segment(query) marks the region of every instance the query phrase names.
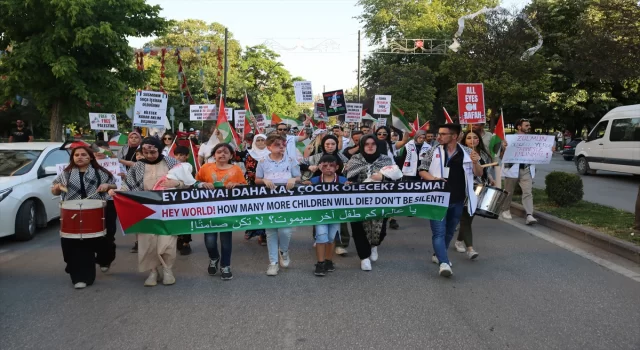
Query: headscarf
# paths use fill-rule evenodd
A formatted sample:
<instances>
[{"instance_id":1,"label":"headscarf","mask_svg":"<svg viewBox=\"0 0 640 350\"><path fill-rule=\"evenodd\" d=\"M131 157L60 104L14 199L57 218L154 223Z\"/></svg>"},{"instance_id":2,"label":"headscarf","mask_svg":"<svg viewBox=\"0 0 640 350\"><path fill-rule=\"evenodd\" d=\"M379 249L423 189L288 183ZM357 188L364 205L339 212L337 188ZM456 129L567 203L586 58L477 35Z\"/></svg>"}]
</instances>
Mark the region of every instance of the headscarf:
<instances>
[{"instance_id":1,"label":"headscarf","mask_svg":"<svg viewBox=\"0 0 640 350\"><path fill-rule=\"evenodd\" d=\"M338 143L339 143L337 137L336 137L333 135L326 135L322 138L321 143L321 147L322 153L326 154L330 154L334 155L338 153L339 152ZM334 140L334 141L336 144L336 149L331 153L327 152L324 146L326 141L330 140L328 139Z\"/></svg>"},{"instance_id":2,"label":"headscarf","mask_svg":"<svg viewBox=\"0 0 640 350\"><path fill-rule=\"evenodd\" d=\"M265 148L261 150L257 148L257 144L256 142L258 138L261 138L265 140L267 138L265 134L258 134L254 136L251 149L249 150L249 154L254 160L259 161L267 157L270 153L265 143Z\"/></svg>"},{"instance_id":3,"label":"headscarf","mask_svg":"<svg viewBox=\"0 0 640 350\"><path fill-rule=\"evenodd\" d=\"M425 136L426 139L426 136L427 132L424 130L417 130L414 136L414 140L417 144L417 139L421 136Z\"/></svg>"},{"instance_id":4,"label":"headscarf","mask_svg":"<svg viewBox=\"0 0 640 350\"><path fill-rule=\"evenodd\" d=\"M363 135L360 141L360 153L353 156L349 161L345 169L347 173L347 178L350 179L366 175L368 176L386 166L393 165L393 160L380 152L381 146L384 147L384 142L379 140L373 134ZM365 143L368 139L372 139L376 141L376 152L372 155L366 154L364 151L364 147Z\"/></svg>"},{"instance_id":5,"label":"headscarf","mask_svg":"<svg viewBox=\"0 0 640 350\"><path fill-rule=\"evenodd\" d=\"M127 143L127 144L130 148L134 147L136 148L141 144L137 145L132 145L129 139L132 135L138 135L138 137L142 139L142 138L141 134L136 131L133 131L128 134Z\"/></svg>"},{"instance_id":6,"label":"headscarf","mask_svg":"<svg viewBox=\"0 0 640 350\"><path fill-rule=\"evenodd\" d=\"M372 163L377 159L380 157L381 153L381 141L377 139L377 137L373 135L369 134L363 136L360 141L359 151L362 156L363 156L367 163ZM365 151L365 142L369 139L373 139L376 143L376 150L374 154L367 154ZM383 147L385 145L383 144L382 144Z\"/></svg>"},{"instance_id":7,"label":"headscarf","mask_svg":"<svg viewBox=\"0 0 640 350\"><path fill-rule=\"evenodd\" d=\"M157 164L163 160L164 156L162 152L164 145L160 140L154 137L147 137L142 140L140 147L144 150L158 150L158 158L153 161L149 161L145 158L141 158L140 162L147 164Z\"/></svg>"}]
</instances>

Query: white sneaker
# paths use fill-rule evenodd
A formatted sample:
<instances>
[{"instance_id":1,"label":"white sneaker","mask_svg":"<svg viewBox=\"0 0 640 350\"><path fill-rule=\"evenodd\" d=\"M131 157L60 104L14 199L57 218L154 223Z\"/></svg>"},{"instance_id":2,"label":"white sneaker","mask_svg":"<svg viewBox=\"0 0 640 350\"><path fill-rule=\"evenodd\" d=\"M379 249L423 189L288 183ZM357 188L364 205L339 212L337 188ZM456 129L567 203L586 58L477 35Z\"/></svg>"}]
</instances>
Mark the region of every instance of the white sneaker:
<instances>
[{"instance_id":1,"label":"white sneaker","mask_svg":"<svg viewBox=\"0 0 640 350\"><path fill-rule=\"evenodd\" d=\"M478 256L479 254L474 250L472 249L466 252L466 253L469 259L472 260L476 259Z\"/></svg>"},{"instance_id":2,"label":"white sneaker","mask_svg":"<svg viewBox=\"0 0 640 350\"><path fill-rule=\"evenodd\" d=\"M512 216L510 212L511 211L503 211L501 215L503 219L510 220L512 220Z\"/></svg>"},{"instance_id":3,"label":"white sneaker","mask_svg":"<svg viewBox=\"0 0 640 350\"><path fill-rule=\"evenodd\" d=\"M340 247L336 247L335 252L336 255L345 255L349 252L344 248Z\"/></svg>"},{"instance_id":4,"label":"white sneaker","mask_svg":"<svg viewBox=\"0 0 640 350\"><path fill-rule=\"evenodd\" d=\"M101 267L100 268L101 272L105 273L109 271L110 267L108 266L103 266Z\"/></svg>"},{"instance_id":5,"label":"white sneaker","mask_svg":"<svg viewBox=\"0 0 640 350\"><path fill-rule=\"evenodd\" d=\"M440 276L445 277L449 277L453 275L452 270L449 264L445 263L441 263L440 266L439 272Z\"/></svg>"},{"instance_id":6,"label":"white sneaker","mask_svg":"<svg viewBox=\"0 0 640 350\"><path fill-rule=\"evenodd\" d=\"M156 269L152 269L149 276L148 277L145 281L144 284L144 286L149 287L156 286L158 281L158 273Z\"/></svg>"},{"instance_id":7,"label":"white sneaker","mask_svg":"<svg viewBox=\"0 0 640 350\"><path fill-rule=\"evenodd\" d=\"M377 246L375 246L371 248L371 252L370 257L369 259L373 262L377 261L378 259L378 257Z\"/></svg>"},{"instance_id":8,"label":"white sneaker","mask_svg":"<svg viewBox=\"0 0 640 350\"><path fill-rule=\"evenodd\" d=\"M87 287L86 283L82 282L77 282L79 283L74 284L74 288L77 289L85 289L83 288Z\"/></svg>"},{"instance_id":9,"label":"white sneaker","mask_svg":"<svg viewBox=\"0 0 640 350\"><path fill-rule=\"evenodd\" d=\"M266 273L269 276L275 276L278 274L279 268L278 264L270 264Z\"/></svg>"},{"instance_id":10,"label":"white sneaker","mask_svg":"<svg viewBox=\"0 0 640 350\"><path fill-rule=\"evenodd\" d=\"M539 221L532 216L534 215L527 215L526 220L526 224L529 225L535 224Z\"/></svg>"},{"instance_id":11,"label":"white sneaker","mask_svg":"<svg viewBox=\"0 0 640 350\"><path fill-rule=\"evenodd\" d=\"M279 255L280 259L279 259L281 267L286 268L288 267L290 263L290 259L289 254L290 253L286 252L279 251Z\"/></svg>"},{"instance_id":12,"label":"white sneaker","mask_svg":"<svg viewBox=\"0 0 640 350\"><path fill-rule=\"evenodd\" d=\"M439 266L439 260L436 255L432 255L432 261L434 264L438 264ZM452 262L451 262L448 264L452 267L453 266Z\"/></svg>"},{"instance_id":13,"label":"white sneaker","mask_svg":"<svg viewBox=\"0 0 640 350\"><path fill-rule=\"evenodd\" d=\"M462 241L458 241L456 240L454 244L455 248L457 252L462 253L466 252L466 246L464 242Z\"/></svg>"},{"instance_id":14,"label":"white sneaker","mask_svg":"<svg viewBox=\"0 0 640 350\"><path fill-rule=\"evenodd\" d=\"M372 269L371 262L369 258L361 260L361 269L364 271L371 271Z\"/></svg>"},{"instance_id":15,"label":"white sneaker","mask_svg":"<svg viewBox=\"0 0 640 350\"><path fill-rule=\"evenodd\" d=\"M176 281L171 269L165 267L163 270L163 278L162 280L164 285L171 285L175 284Z\"/></svg>"}]
</instances>

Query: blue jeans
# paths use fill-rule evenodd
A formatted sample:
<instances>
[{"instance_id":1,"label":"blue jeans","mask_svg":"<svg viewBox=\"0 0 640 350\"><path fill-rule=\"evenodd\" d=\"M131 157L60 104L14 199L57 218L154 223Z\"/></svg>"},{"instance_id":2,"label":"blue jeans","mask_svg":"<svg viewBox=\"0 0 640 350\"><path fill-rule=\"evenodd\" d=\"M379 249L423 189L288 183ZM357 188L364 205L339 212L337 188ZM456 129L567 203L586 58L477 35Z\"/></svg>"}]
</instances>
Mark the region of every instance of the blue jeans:
<instances>
[{"instance_id":1,"label":"blue jeans","mask_svg":"<svg viewBox=\"0 0 640 350\"><path fill-rule=\"evenodd\" d=\"M218 247L217 243L218 239L218 235L220 236L221 254L222 255L220 263L220 267L225 267L230 266L231 255L232 251L232 232L222 232L218 233L210 233L204 234L204 239L206 248L210 259L213 260L220 259L220 254L218 251Z\"/></svg>"},{"instance_id":2,"label":"blue jeans","mask_svg":"<svg viewBox=\"0 0 640 350\"><path fill-rule=\"evenodd\" d=\"M456 227L460 221L461 215L464 208L464 202L460 202L456 203L451 203L443 220L441 221L430 220L430 225L432 232L432 243L436 256L440 263L450 263L448 258L447 251L451 241L453 238Z\"/></svg>"},{"instance_id":3,"label":"blue jeans","mask_svg":"<svg viewBox=\"0 0 640 350\"><path fill-rule=\"evenodd\" d=\"M335 240L336 236L340 236L340 224L320 224L315 226L315 239L316 243L321 244L332 242Z\"/></svg>"},{"instance_id":4,"label":"blue jeans","mask_svg":"<svg viewBox=\"0 0 640 350\"><path fill-rule=\"evenodd\" d=\"M279 259L279 254L278 250L285 252L287 252L289 247L290 240L292 235L292 228L288 227L289 228L267 229L266 228L267 244L270 264L277 264Z\"/></svg>"}]
</instances>

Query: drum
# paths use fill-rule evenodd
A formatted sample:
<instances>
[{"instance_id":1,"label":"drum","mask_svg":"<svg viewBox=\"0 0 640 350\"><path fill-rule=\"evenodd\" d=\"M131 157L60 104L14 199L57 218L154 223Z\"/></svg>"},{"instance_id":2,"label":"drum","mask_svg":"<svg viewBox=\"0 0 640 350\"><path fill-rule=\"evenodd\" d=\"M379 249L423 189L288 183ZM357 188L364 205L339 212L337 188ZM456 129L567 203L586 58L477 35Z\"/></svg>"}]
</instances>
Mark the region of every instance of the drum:
<instances>
[{"instance_id":1,"label":"drum","mask_svg":"<svg viewBox=\"0 0 640 350\"><path fill-rule=\"evenodd\" d=\"M508 192L496 187L489 186L478 185L474 188L478 199L475 215L493 219L497 219L501 213L504 202L507 198Z\"/></svg>"},{"instance_id":2,"label":"drum","mask_svg":"<svg viewBox=\"0 0 640 350\"><path fill-rule=\"evenodd\" d=\"M105 223L105 210L106 202L101 200L93 200L85 199L83 200L73 200L65 201L60 203L60 218L61 228L60 230L61 236L68 238L90 238L103 236L106 234Z\"/></svg>"}]
</instances>

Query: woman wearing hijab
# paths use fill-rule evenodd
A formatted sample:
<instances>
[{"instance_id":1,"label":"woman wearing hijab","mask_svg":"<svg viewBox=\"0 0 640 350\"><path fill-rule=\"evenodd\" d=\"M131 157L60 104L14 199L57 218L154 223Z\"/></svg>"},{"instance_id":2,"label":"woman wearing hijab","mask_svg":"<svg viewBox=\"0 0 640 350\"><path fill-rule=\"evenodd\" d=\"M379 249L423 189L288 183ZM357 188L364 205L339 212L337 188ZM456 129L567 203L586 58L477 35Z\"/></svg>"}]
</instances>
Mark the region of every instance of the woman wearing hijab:
<instances>
[{"instance_id":1,"label":"woman wearing hijab","mask_svg":"<svg viewBox=\"0 0 640 350\"><path fill-rule=\"evenodd\" d=\"M372 134L362 136L360 143L360 152L352 157L346 165L344 171L348 180L352 182L363 182L368 179L374 181L382 181L385 177L379 172L383 167L394 165L392 158L380 152L384 147ZM382 241L386 235L386 219L380 220L372 220L361 222L352 222L351 226L353 239L355 243L358 255L361 260L361 269L364 271L371 271L371 261L376 261L378 257L377 247Z\"/></svg>"},{"instance_id":2,"label":"woman wearing hijab","mask_svg":"<svg viewBox=\"0 0 640 350\"><path fill-rule=\"evenodd\" d=\"M413 139L406 144L404 149L406 154L402 166L402 171L404 176L404 180L411 181L417 181L420 179L417 175L417 170L420 164L421 159L423 158L431 147L426 141L426 136L427 132L423 130L418 130L415 134Z\"/></svg>"},{"instance_id":3,"label":"woman wearing hijab","mask_svg":"<svg viewBox=\"0 0 640 350\"><path fill-rule=\"evenodd\" d=\"M320 147L316 153L309 157L303 159L300 163L300 170L303 172L302 177L302 181L306 181L316 176L320 176L321 172L319 169L319 160L325 155L332 155L336 157L338 166L336 174L341 177L344 166L349 160L340 152L339 146L339 141L337 137L333 135L325 135L321 140Z\"/></svg>"},{"instance_id":4,"label":"woman wearing hijab","mask_svg":"<svg viewBox=\"0 0 640 350\"><path fill-rule=\"evenodd\" d=\"M128 134L128 144L121 148L118 153L118 158L121 164L125 166L128 171L136 162L136 151L140 145L142 138L140 133L133 131Z\"/></svg>"},{"instance_id":5,"label":"woman wearing hijab","mask_svg":"<svg viewBox=\"0 0 640 350\"><path fill-rule=\"evenodd\" d=\"M158 280L162 280L164 285L171 285L175 283L175 278L172 272L172 268L176 258L177 236L170 235L137 234L138 240L138 267L140 272L151 271L144 284L146 286L156 286ZM129 169L126 179L122 186L122 191L147 191L152 190L159 180L166 176L170 169L179 164L177 160L162 155L163 145L157 138L148 137L142 140L141 146L143 157ZM160 186L167 188L188 188L182 181L167 179ZM163 267L163 275L160 279L158 267Z\"/></svg>"},{"instance_id":6,"label":"woman wearing hijab","mask_svg":"<svg viewBox=\"0 0 640 350\"><path fill-rule=\"evenodd\" d=\"M251 147L245 160L245 176L246 180L249 185L255 185L256 167L257 169L258 162L262 160L270 154L270 152L266 146L266 134L258 134L253 137L253 141ZM262 229L258 230L249 230L245 232L244 240L248 240L258 235L258 243L263 246L266 246L266 234L265 230Z\"/></svg>"},{"instance_id":7,"label":"woman wearing hijab","mask_svg":"<svg viewBox=\"0 0 640 350\"><path fill-rule=\"evenodd\" d=\"M393 128L398 135L402 134L402 140L397 142L393 142L391 138L391 129L386 126L381 126L376 129L376 135L378 140L384 142L383 147L384 145L385 150L380 149L380 152L385 154L394 160L394 163L397 164L396 160L396 156L399 150L404 147L409 140L408 132L402 133L398 128ZM390 228L395 229L399 229L399 225L394 218L390 218L389 223Z\"/></svg>"}]
</instances>

